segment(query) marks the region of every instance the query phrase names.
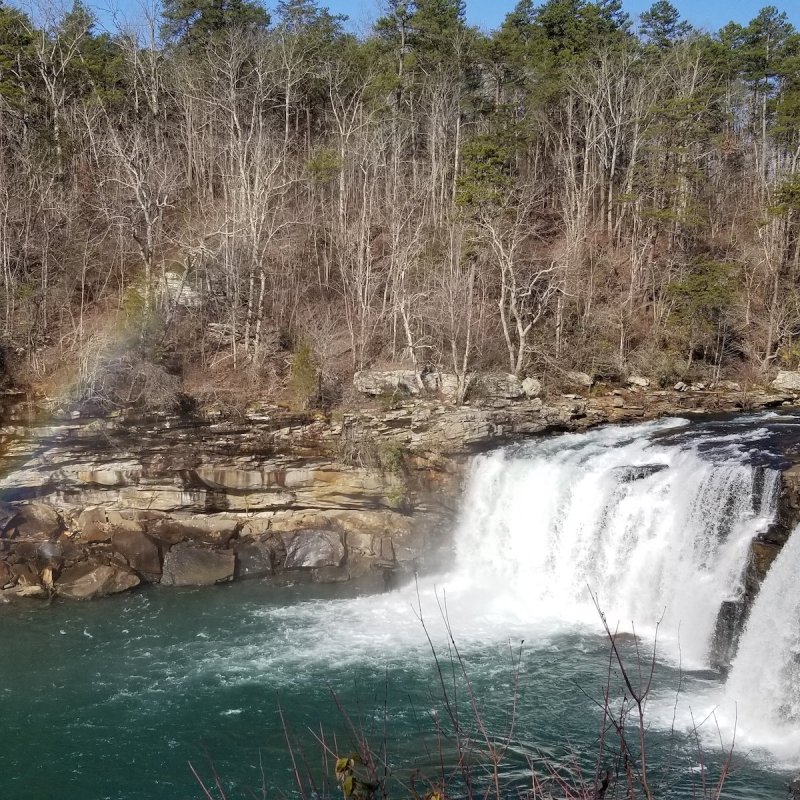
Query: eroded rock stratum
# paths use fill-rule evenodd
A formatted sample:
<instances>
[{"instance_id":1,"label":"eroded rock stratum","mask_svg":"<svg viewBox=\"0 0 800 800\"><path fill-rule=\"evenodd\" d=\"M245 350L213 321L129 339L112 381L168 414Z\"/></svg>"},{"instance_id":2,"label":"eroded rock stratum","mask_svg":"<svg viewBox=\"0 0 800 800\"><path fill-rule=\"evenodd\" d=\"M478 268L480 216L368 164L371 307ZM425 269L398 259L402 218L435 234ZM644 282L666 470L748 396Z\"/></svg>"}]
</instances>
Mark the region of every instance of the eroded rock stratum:
<instances>
[{"instance_id":1,"label":"eroded rock stratum","mask_svg":"<svg viewBox=\"0 0 800 800\"><path fill-rule=\"evenodd\" d=\"M60 597L80 599L112 594L150 583L179 586L211 585L254 576L277 584L302 581L331 582L371 576L382 586L385 572L410 573L432 560L452 520L450 499L457 492L458 470L454 462L434 457L418 458L397 438L357 426L342 432L348 425L306 415L260 410L236 420L207 416L118 417L9 424L2 429L0 468L0 597Z\"/></svg>"}]
</instances>

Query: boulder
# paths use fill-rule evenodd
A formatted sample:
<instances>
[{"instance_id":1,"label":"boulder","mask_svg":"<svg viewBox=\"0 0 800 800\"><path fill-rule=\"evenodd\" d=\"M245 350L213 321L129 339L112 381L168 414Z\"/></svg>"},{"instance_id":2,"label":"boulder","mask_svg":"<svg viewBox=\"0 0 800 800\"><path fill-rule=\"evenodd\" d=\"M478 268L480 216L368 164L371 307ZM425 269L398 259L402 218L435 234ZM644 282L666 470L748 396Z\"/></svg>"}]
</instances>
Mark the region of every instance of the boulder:
<instances>
[{"instance_id":1,"label":"boulder","mask_svg":"<svg viewBox=\"0 0 800 800\"><path fill-rule=\"evenodd\" d=\"M397 393L415 395L419 394L419 387L416 374L413 370L363 370L355 373L353 380L354 388L362 394L374 396Z\"/></svg>"},{"instance_id":2,"label":"boulder","mask_svg":"<svg viewBox=\"0 0 800 800\"><path fill-rule=\"evenodd\" d=\"M445 373L437 371L431 371L423 374L423 383L426 390L432 394L438 394L444 399L451 402L457 400L458 388L458 376L452 373Z\"/></svg>"},{"instance_id":3,"label":"boulder","mask_svg":"<svg viewBox=\"0 0 800 800\"><path fill-rule=\"evenodd\" d=\"M565 380L569 383L577 386L581 386L586 388L590 388L594 385L594 380L588 373L577 371L569 371L565 373Z\"/></svg>"},{"instance_id":4,"label":"boulder","mask_svg":"<svg viewBox=\"0 0 800 800\"><path fill-rule=\"evenodd\" d=\"M25 598L44 599L48 597L48 592L43 586L36 584L25 584L6 589L0 593L4 601L17 598Z\"/></svg>"},{"instance_id":5,"label":"boulder","mask_svg":"<svg viewBox=\"0 0 800 800\"><path fill-rule=\"evenodd\" d=\"M645 377L637 375L630 375L627 380L628 385L629 385L641 388L646 388L650 386L650 380Z\"/></svg>"},{"instance_id":6,"label":"boulder","mask_svg":"<svg viewBox=\"0 0 800 800\"><path fill-rule=\"evenodd\" d=\"M106 517L108 529L112 531L123 530L127 531L140 532L144 531L147 523L152 519L158 519L161 515L157 515L152 512L140 511L127 511L121 512L110 508L106 513Z\"/></svg>"},{"instance_id":7,"label":"boulder","mask_svg":"<svg viewBox=\"0 0 800 800\"><path fill-rule=\"evenodd\" d=\"M540 381L534 377L528 377L523 380L521 385L525 396L531 399L539 396L542 391L542 386Z\"/></svg>"},{"instance_id":8,"label":"boulder","mask_svg":"<svg viewBox=\"0 0 800 800\"><path fill-rule=\"evenodd\" d=\"M800 371L788 371L782 370L777 373L776 377L772 382L771 386L779 391L800 392Z\"/></svg>"},{"instance_id":9,"label":"boulder","mask_svg":"<svg viewBox=\"0 0 800 800\"><path fill-rule=\"evenodd\" d=\"M86 506L74 520L74 526L79 536L87 542L107 542L111 537L108 528L108 521L106 518L106 510L100 506Z\"/></svg>"},{"instance_id":10,"label":"boulder","mask_svg":"<svg viewBox=\"0 0 800 800\"><path fill-rule=\"evenodd\" d=\"M297 532L290 537L287 543L287 550L284 565L284 569L335 567L339 566L345 561L346 551L340 535L336 532L328 530L306 529Z\"/></svg>"},{"instance_id":11,"label":"boulder","mask_svg":"<svg viewBox=\"0 0 800 800\"><path fill-rule=\"evenodd\" d=\"M689 385L682 381L678 381L674 386L673 389L678 392L685 392L689 390Z\"/></svg>"},{"instance_id":12,"label":"boulder","mask_svg":"<svg viewBox=\"0 0 800 800\"><path fill-rule=\"evenodd\" d=\"M80 512L75 520L75 525L78 531L83 537L90 538L102 537L106 535L107 531L106 525L107 521L105 509L98 506L87 506Z\"/></svg>"},{"instance_id":13,"label":"boulder","mask_svg":"<svg viewBox=\"0 0 800 800\"><path fill-rule=\"evenodd\" d=\"M34 567L30 564L23 562L10 565L10 570L12 575L12 579L18 583L24 585L39 585L40 583L38 575Z\"/></svg>"},{"instance_id":14,"label":"boulder","mask_svg":"<svg viewBox=\"0 0 800 800\"><path fill-rule=\"evenodd\" d=\"M19 538L31 541L40 541L56 537L62 531L62 523L54 508L46 504L34 502L19 506L16 520L12 523Z\"/></svg>"},{"instance_id":15,"label":"boulder","mask_svg":"<svg viewBox=\"0 0 800 800\"><path fill-rule=\"evenodd\" d=\"M39 544L36 550L36 557L38 562L43 565L50 567L59 567L63 562L63 558L64 554L63 547L58 541L47 541Z\"/></svg>"},{"instance_id":16,"label":"boulder","mask_svg":"<svg viewBox=\"0 0 800 800\"><path fill-rule=\"evenodd\" d=\"M82 600L106 596L129 590L140 583L139 577L129 570L122 569L112 565L87 563L78 565L64 571L55 583L55 591L60 596L76 600Z\"/></svg>"},{"instance_id":17,"label":"boulder","mask_svg":"<svg viewBox=\"0 0 800 800\"><path fill-rule=\"evenodd\" d=\"M236 557L235 578L254 578L272 575L275 571L275 567L282 559L279 545L277 540L269 538L241 542L236 550Z\"/></svg>"},{"instance_id":18,"label":"boulder","mask_svg":"<svg viewBox=\"0 0 800 800\"><path fill-rule=\"evenodd\" d=\"M525 396L525 392L521 381L515 375L508 373L488 373L480 376L479 381L479 385L481 393L484 397L492 399L501 399L514 400Z\"/></svg>"},{"instance_id":19,"label":"boulder","mask_svg":"<svg viewBox=\"0 0 800 800\"><path fill-rule=\"evenodd\" d=\"M160 556L158 547L150 537L143 533L136 531L120 530L114 532L111 540L113 549L123 557L130 567L138 573L153 577L160 575L162 570Z\"/></svg>"},{"instance_id":20,"label":"boulder","mask_svg":"<svg viewBox=\"0 0 800 800\"><path fill-rule=\"evenodd\" d=\"M18 508L8 503L0 502L0 531L4 531L11 526L11 524L17 516L18 512Z\"/></svg>"},{"instance_id":21,"label":"boulder","mask_svg":"<svg viewBox=\"0 0 800 800\"><path fill-rule=\"evenodd\" d=\"M174 547L166 554L163 565L162 584L177 586L207 586L232 580L234 576L235 558L233 551L218 551L200 548L189 545L179 545Z\"/></svg>"}]
</instances>

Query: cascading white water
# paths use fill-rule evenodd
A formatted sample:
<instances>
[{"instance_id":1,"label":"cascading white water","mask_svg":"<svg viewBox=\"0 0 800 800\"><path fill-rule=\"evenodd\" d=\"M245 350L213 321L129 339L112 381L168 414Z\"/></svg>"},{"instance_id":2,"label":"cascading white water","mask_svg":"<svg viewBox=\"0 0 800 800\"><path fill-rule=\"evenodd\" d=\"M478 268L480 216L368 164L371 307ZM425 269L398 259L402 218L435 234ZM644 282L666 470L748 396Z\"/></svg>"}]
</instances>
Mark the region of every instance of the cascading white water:
<instances>
[{"instance_id":1,"label":"cascading white water","mask_svg":"<svg viewBox=\"0 0 800 800\"><path fill-rule=\"evenodd\" d=\"M490 454L476 460L466 495L464 515L457 536L458 572L491 603L521 604L529 618L545 618L567 623L598 623L588 587L595 593L612 626L651 632L660 619L667 639L680 644L684 664L704 666L721 601L735 598L742 592L742 578L750 540L769 523L773 512L777 472L753 466L743 458L739 447L749 437L758 437L757 430L726 436L693 437L675 442L658 436L686 423L680 420L670 420L629 428L612 427L584 434L567 435Z\"/></svg>"},{"instance_id":2,"label":"cascading white water","mask_svg":"<svg viewBox=\"0 0 800 800\"><path fill-rule=\"evenodd\" d=\"M721 711L730 727L735 722L741 736L749 746L766 748L782 760L797 763L800 758L800 579L800 526L789 538L767 574L745 627L726 687Z\"/></svg>"}]
</instances>

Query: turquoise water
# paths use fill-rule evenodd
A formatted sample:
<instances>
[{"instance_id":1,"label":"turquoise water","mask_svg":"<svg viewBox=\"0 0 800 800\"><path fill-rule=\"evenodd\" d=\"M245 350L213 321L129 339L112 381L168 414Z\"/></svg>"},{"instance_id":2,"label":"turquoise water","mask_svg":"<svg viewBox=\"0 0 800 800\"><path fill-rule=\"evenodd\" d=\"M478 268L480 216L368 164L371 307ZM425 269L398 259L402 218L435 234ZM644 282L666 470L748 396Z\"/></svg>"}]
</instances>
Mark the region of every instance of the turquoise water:
<instances>
[{"instance_id":1,"label":"turquoise water","mask_svg":"<svg viewBox=\"0 0 800 800\"><path fill-rule=\"evenodd\" d=\"M413 766L435 775L438 761L453 762L451 742L444 741L439 755L434 712L443 708L438 673L415 608L416 591L408 588L386 595L356 597L357 587L273 589L257 582L200 590L158 589L85 604L25 605L0 608L0 665L3 732L0 760L1 796L23 800L101 800L178 800L203 796L188 767L189 761L209 781L214 769L229 797L281 797L296 791L279 708L283 710L299 770L320 784L328 768L312 730L339 753L351 750L349 730L331 695L334 690L355 726L379 747L385 741L392 772L391 797L408 797L407 780ZM497 734L506 730L513 688L513 662L520 656L517 720L505 769L508 779L523 785L526 759L547 756L553 764L578 760L592 776L600 716L591 698L601 698L608 668L608 648L598 628L539 628L514 621L505 629L500 615L476 631L456 612L459 622L454 631L484 719ZM687 693L713 691L719 679L703 672L681 676L675 665L661 664L656 671L655 720L651 734L651 759L655 776L671 787L658 796L689 797L701 771L697 747L667 733L671 700L680 680ZM785 798L788 774L739 752L723 797L743 798ZM435 646L441 651L448 683L452 678L436 604L424 610ZM469 702L459 679L458 703L469 725ZM704 758L714 772L722 757L708 744Z\"/></svg>"}]
</instances>

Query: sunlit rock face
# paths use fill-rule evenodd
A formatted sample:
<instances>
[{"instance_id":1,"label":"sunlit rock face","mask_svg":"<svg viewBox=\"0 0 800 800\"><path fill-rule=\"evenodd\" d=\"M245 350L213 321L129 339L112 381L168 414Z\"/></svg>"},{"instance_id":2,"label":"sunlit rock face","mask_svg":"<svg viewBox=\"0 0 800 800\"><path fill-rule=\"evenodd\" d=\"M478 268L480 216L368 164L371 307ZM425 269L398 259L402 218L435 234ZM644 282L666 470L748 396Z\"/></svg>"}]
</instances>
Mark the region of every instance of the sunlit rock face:
<instances>
[{"instance_id":1,"label":"sunlit rock face","mask_svg":"<svg viewBox=\"0 0 800 800\"><path fill-rule=\"evenodd\" d=\"M252 576L285 584L294 580L328 582L373 574L379 582L382 570L415 571L445 537L431 534L445 531L453 508L442 500L457 491L458 471L449 463L432 466L425 460L413 464L407 445L372 431L343 448L341 427L314 418L262 411L244 419L159 417L71 419L58 423L5 426L0 432L0 589L6 597L58 595L72 600L98 597L153 582L168 585L209 585ZM60 555L55 564L41 554L43 545L57 546Z\"/></svg>"}]
</instances>

